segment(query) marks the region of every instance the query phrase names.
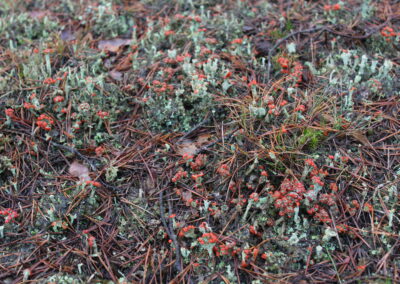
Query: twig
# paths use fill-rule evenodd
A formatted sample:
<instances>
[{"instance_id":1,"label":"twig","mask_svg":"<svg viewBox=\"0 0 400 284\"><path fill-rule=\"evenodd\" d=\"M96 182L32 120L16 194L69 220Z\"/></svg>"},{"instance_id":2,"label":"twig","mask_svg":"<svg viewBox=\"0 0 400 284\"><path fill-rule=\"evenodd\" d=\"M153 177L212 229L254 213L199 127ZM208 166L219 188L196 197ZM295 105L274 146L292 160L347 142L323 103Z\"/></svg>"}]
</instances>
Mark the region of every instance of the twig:
<instances>
[{"instance_id":1,"label":"twig","mask_svg":"<svg viewBox=\"0 0 400 284\"><path fill-rule=\"evenodd\" d=\"M91 168L92 171L96 171L98 170L94 163L93 165L91 160L84 155L82 154L76 149L72 147L60 144L51 140L47 142L56 147L64 149L73 153L78 156L83 160L87 162ZM46 141L46 139L42 137L38 136L36 136L40 139Z\"/></svg>"},{"instance_id":2,"label":"twig","mask_svg":"<svg viewBox=\"0 0 400 284\"><path fill-rule=\"evenodd\" d=\"M210 118L207 114L203 121L202 121L196 125L182 136L182 137L179 138L177 142L178 143L182 142L183 140L189 136L199 128L205 124L210 120Z\"/></svg>"},{"instance_id":3,"label":"twig","mask_svg":"<svg viewBox=\"0 0 400 284\"><path fill-rule=\"evenodd\" d=\"M176 259L175 264L174 264L178 272L181 273L182 272L181 259L180 251L180 247L175 234L173 230L172 226L169 222L167 225L167 223L164 212L164 208L163 201L164 203L163 197L164 193L164 189L162 190L161 190L159 195L160 211L161 220L165 229L166 230L169 237L171 239L175 246L175 251ZM171 208L169 204L169 210L171 214Z\"/></svg>"},{"instance_id":4,"label":"twig","mask_svg":"<svg viewBox=\"0 0 400 284\"><path fill-rule=\"evenodd\" d=\"M209 148L220 142L224 140L228 140L240 129L238 128L237 128L230 133L217 140L213 142L208 144L201 148L196 151L195 154L196 155L204 151L207 151L208 149Z\"/></svg>"}]
</instances>

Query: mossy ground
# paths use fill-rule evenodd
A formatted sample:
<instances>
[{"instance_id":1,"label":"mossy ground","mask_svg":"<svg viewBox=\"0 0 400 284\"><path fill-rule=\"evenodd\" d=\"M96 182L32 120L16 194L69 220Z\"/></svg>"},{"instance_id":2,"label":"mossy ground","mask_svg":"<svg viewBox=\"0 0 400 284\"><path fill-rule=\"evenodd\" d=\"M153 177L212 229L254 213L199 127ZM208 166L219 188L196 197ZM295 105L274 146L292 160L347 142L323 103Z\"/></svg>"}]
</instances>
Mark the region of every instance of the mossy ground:
<instances>
[{"instance_id":1,"label":"mossy ground","mask_svg":"<svg viewBox=\"0 0 400 284\"><path fill-rule=\"evenodd\" d=\"M399 281L399 248L400 120L399 39L400 5L394 1L354 0L343 2L309 1L183 1L65 0L31 1L0 1L0 281L7 283L181 283L322 283L394 283ZM78 175L72 168L81 167Z\"/></svg>"}]
</instances>

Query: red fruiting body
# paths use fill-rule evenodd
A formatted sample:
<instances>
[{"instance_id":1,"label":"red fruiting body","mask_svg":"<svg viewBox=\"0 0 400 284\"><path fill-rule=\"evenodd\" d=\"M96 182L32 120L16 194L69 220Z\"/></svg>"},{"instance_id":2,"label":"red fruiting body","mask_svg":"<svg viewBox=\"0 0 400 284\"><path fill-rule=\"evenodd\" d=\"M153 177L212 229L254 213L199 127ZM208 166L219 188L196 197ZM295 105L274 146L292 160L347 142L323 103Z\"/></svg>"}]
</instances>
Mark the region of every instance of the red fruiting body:
<instances>
[{"instance_id":1,"label":"red fruiting body","mask_svg":"<svg viewBox=\"0 0 400 284\"><path fill-rule=\"evenodd\" d=\"M105 111L98 111L97 114L99 117L103 119L109 116L109 113Z\"/></svg>"},{"instance_id":2,"label":"red fruiting body","mask_svg":"<svg viewBox=\"0 0 400 284\"><path fill-rule=\"evenodd\" d=\"M93 246L95 242L95 237L93 236L89 236L88 239L88 245L90 248L93 247Z\"/></svg>"},{"instance_id":3,"label":"red fruiting body","mask_svg":"<svg viewBox=\"0 0 400 284\"><path fill-rule=\"evenodd\" d=\"M35 109L36 108L33 104L26 102L25 101L23 107L26 109Z\"/></svg>"},{"instance_id":4,"label":"red fruiting body","mask_svg":"<svg viewBox=\"0 0 400 284\"><path fill-rule=\"evenodd\" d=\"M52 84L56 83L57 80L56 80L52 78L47 78L42 82L45 84L51 85Z\"/></svg>"},{"instance_id":5,"label":"red fruiting body","mask_svg":"<svg viewBox=\"0 0 400 284\"><path fill-rule=\"evenodd\" d=\"M396 36L396 34L392 28L387 26L383 28L381 32L381 35L385 37L389 37Z\"/></svg>"},{"instance_id":6,"label":"red fruiting body","mask_svg":"<svg viewBox=\"0 0 400 284\"><path fill-rule=\"evenodd\" d=\"M286 215L290 218L294 212L294 209L300 205L301 200L303 200L305 196L304 195L306 192L304 185L300 182L291 180L286 178L282 183L279 191L271 192L272 197L276 199L274 204L276 208L280 210L279 215L282 216Z\"/></svg>"},{"instance_id":7,"label":"red fruiting body","mask_svg":"<svg viewBox=\"0 0 400 284\"><path fill-rule=\"evenodd\" d=\"M51 130L51 125L54 125L54 120L49 116L45 114L41 114L37 119L36 123L38 126L39 127L47 131Z\"/></svg>"},{"instance_id":8,"label":"red fruiting body","mask_svg":"<svg viewBox=\"0 0 400 284\"><path fill-rule=\"evenodd\" d=\"M207 156L204 154L200 154L196 157L195 161L190 163L191 169L196 171L201 169L205 164L207 160Z\"/></svg>"},{"instance_id":9,"label":"red fruiting body","mask_svg":"<svg viewBox=\"0 0 400 284\"><path fill-rule=\"evenodd\" d=\"M5 223L9 223L14 219L18 217L19 215L17 211L11 209L11 208L7 208L3 210L0 210L0 215L6 216L5 221Z\"/></svg>"},{"instance_id":10,"label":"red fruiting body","mask_svg":"<svg viewBox=\"0 0 400 284\"><path fill-rule=\"evenodd\" d=\"M254 192L255 193L253 193L250 195L250 199L253 199L255 203L256 202L259 201L259 195L258 194Z\"/></svg>"},{"instance_id":11,"label":"red fruiting body","mask_svg":"<svg viewBox=\"0 0 400 284\"><path fill-rule=\"evenodd\" d=\"M105 151L105 148L103 146L99 146L95 148L95 152L97 156L101 156Z\"/></svg>"},{"instance_id":12,"label":"red fruiting body","mask_svg":"<svg viewBox=\"0 0 400 284\"><path fill-rule=\"evenodd\" d=\"M198 174L193 174L192 177L193 180L197 181L197 179L205 175L203 174L205 173L201 172Z\"/></svg>"},{"instance_id":13,"label":"red fruiting body","mask_svg":"<svg viewBox=\"0 0 400 284\"><path fill-rule=\"evenodd\" d=\"M168 36L173 35L176 33L172 30L168 30L164 32L165 36Z\"/></svg>"},{"instance_id":14,"label":"red fruiting body","mask_svg":"<svg viewBox=\"0 0 400 284\"><path fill-rule=\"evenodd\" d=\"M174 183L180 180L181 178L189 176L187 175L189 174L185 171L178 171L172 179L172 183L173 181Z\"/></svg>"},{"instance_id":15,"label":"red fruiting body","mask_svg":"<svg viewBox=\"0 0 400 284\"><path fill-rule=\"evenodd\" d=\"M254 85L257 85L258 84L256 80L254 79L248 83L248 87L250 87Z\"/></svg>"},{"instance_id":16,"label":"red fruiting body","mask_svg":"<svg viewBox=\"0 0 400 284\"><path fill-rule=\"evenodd\" d=\"M181 229L181 230L178 235L180 237L184 237L186 233L190 231L195 229L195 226L191 225L187 226Z\"/></svg>"},{"instance_id":17,"label":"red fruiting body","mask_svg":"<svg viewBox=\"0 0 400 284\"><path fill-rule=\"evenodd\" d=\"M53 100L55 103L59 103L64 101L64 97L62 96L57 96L53 98Z\"/></svg>"},{"instance_id":18,"label":"red fruiting body","mask_svg":"<svg viewBox=\"0 0 400 284\"><path fill-rule=\"evenodd\" d=\"M5 111L6 116L10 117L11 118L15 117L14 110L10 108L7 108Z\"/></svg>"},{"instance_id":19,"label":"red fruiting body","mask_svg":"<svg viewBox=\"0 0 400 284\"><path fill-rule=\"evenodd\" d=\"M231 44L242 44L243 43L243 39L237 38L239 39L235 39L231 41Z\"/></svg>"},{"instance_id":20,"label":"red fruiting body","mask_svg":"<svg viewBox=\"0 0 400 284\"><path fill-rule=\"evenodd\" d=\"M289 61L288 59L283 57L279 57L277 61L280 65L282 69L287 69L289 66Z\"/></svg>"},{"instance_id":21,"label":"red fruiting body","mask_svg":"<svg viewBox=\"0 0 400 284\"><path fill-rule=\"evenodd\" d=\"M217 173L224 177L230 176L229 167L227 164L223 164L217 169Z\"/></svg>"},{"instance_id":22,"label":"red fruiting body","mask_svg":"<svg viewBox=\"0 0 400 284\"><path fill-rule=\"evenodd\" d=\"M293 110L296 111L304 112L306 109L304 105L300 105Z\"/></svg>"}]
</instances>

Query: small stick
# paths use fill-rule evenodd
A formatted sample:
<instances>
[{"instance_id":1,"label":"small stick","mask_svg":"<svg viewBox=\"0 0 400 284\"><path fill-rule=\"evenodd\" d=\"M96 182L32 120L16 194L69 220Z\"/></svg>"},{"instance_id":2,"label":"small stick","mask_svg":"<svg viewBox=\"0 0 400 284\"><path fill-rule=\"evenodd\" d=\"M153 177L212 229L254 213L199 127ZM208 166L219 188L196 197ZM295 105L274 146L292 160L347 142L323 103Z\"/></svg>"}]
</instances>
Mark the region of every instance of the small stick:
<instances>
[{"instance_id":1,"label":"small stick","mask_svg":"<svg viewBox=\"0 0 400 284\"><path fill-rule=\"evenodd\" d=\"M180 247L175 234L173 230L172 226L169 222L168 225L164 214L164 204L163 206L164 199L163 201L164 190L161 190L159 195L160 211L161 220L165 229L166 230L169 237L173 242L175 246L175 253L176 257L175 266L179 274L180 273L182 272L181 259L180 251ZM171 214L171 207L169 203L169 211Z\"/></svg>"}]
</instances>

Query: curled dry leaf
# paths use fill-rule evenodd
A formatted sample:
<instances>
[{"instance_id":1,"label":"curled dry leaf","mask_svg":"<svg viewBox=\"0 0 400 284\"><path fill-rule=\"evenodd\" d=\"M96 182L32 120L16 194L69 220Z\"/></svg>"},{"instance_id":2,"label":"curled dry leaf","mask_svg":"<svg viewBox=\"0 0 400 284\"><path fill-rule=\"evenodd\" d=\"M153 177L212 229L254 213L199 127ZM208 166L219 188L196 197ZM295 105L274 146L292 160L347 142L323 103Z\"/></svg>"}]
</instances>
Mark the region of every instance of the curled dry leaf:
<instances>
[{"instance_id":1,"label":"curled dry leaf","mask_svg":"<svg viewBox=\"0 0 400 284\"><path fill-rule=\"evenodd\" d=\"M211 134L207 133L203 133L198 136L192 140L190 139L185 139L180 143L177 146L177 154L182 156L186 154L187 155L191 156L192 155L196 155L201 148L211 142Z\"/></svg>"},{"instance_id":2,"label":"curled dry leaf","mask_svg":"<svg viewBox=\"0 0 400 284\"><path fill-rule=\"evenodd\" d=\"M355 130L347 132L347 135L349 135L353 137L356 140L360 142L365 146L370 146L372 149L373 147L366 136L366 135L363 134L362 131L358 130Z\"/></svg>"},{"instance_id":3,"label":"curled dry leaf","mask_svg":"<svg viewBox=\"0 0 400 284\"><path fill-rule=\"evenodd\" d=\"M87 166L81 164L76 161L75 161L70 165L69 172L72 176L77 177L81 180L79 181L85 181L90 180L89 174L89 170Z\"/></svg>"},{"instance_id":4,"label":"curled dry leaf","mask_svg":"<svg viewBox=\"0 0 400 284\"><path fill-rule=\"evenodd\" d=\"M195 142L198 147L200 148L204 146L205 145L209 144L211 140L211 134L207 133L202 133L204 134L200 134L196 139L196 142Z\"/></svg>"},{"instance_id":5,"label":"curled dry leaf","mask_svg":"<svg viewBox=\"0 0 400 284\"><path fill-rule=\"evenodd\" d=\"M269 52L271 49L273 45L272 46L271 42L264 40L260 40L256 42L255 47L256 52L257 50L257 55L260 56L268 56Z\"/></svg>"},{"instance_id":6,"label":"curled dry leaf","mask_svg":"<svg viewBox=\"0 0 400 284\"><path fill-rule=\"evenodd\" d=\"M127 39L115 38L116 39L106 40L101 40L99 41L98 48L103 50L112 52L116 52L118 51L120 47L128 45L131 43L131 39Z\"/></svg>"},{"instance_id":7,"label":"curled dry leaf","mask_svg":"<svg viewBox=\"0 0 400 284\"><path fill-rule=\"evenodd\" d=\"M148 10L144 4L139 2L131 3L130 3L127 1L130 4L123 5L123 9L127 12L132 13L147 12Z\"/></svg>"},{"instance_id":8,"label":"curled dry leaf","mask_svg":"<svg viewBox=\"0 0 400 284\"><path fill-rule=\"evenodd\" d=\"M188 140L185 140L181 143L178 146L178 148L177 153L182 156L186 154L187 155L194 155L197 153L198 149L195 142L192 141L187 139Z\"/></svg>"},{"instance_id":9,"label":"curled dry leaf","mask_svg":"<svg viewBox=\"0 0 400 284\"><path fill-rule=\"evenodd\" d=\"M119 71L126 71L130 69L132 65L132 55L130 54L120 59L118 63L115 67L114 70Z\"/></svg>"},{"instance_id":10,"label":"curled dry leaf","mask_svg":"<svg viewBox=\"0 0 400 284\"><path fill-rule=\"evenodd\" d=\"M61 31L60 36L63 41L71 41L76 39L75 35L74 34L71 30L67 29L65 29Z\"/></svg>"},{"instance_id":11,"label":"curled dry leaf","mask_svg":"<svg viewBox=\"0 0 400 284\"><path fill-rule=\"evenodd\" d=\"M117 71L114 69L115 70L111 70L109 73L110 77L115 80L118 81L122 81L123 79L123 74L121 72Z\"/></svg>"},{"instance_id":12,"label":"curled dry leaf","mask_svg":"<svg viewBox=\"0 0 400 284\"><path fill-rule=\"evenodd\" d=\"M45 17L45 16L49 16L51 14L47 11L32 11L28 13L32 18L41 19Z\"/></svg>"}]
</instances>

